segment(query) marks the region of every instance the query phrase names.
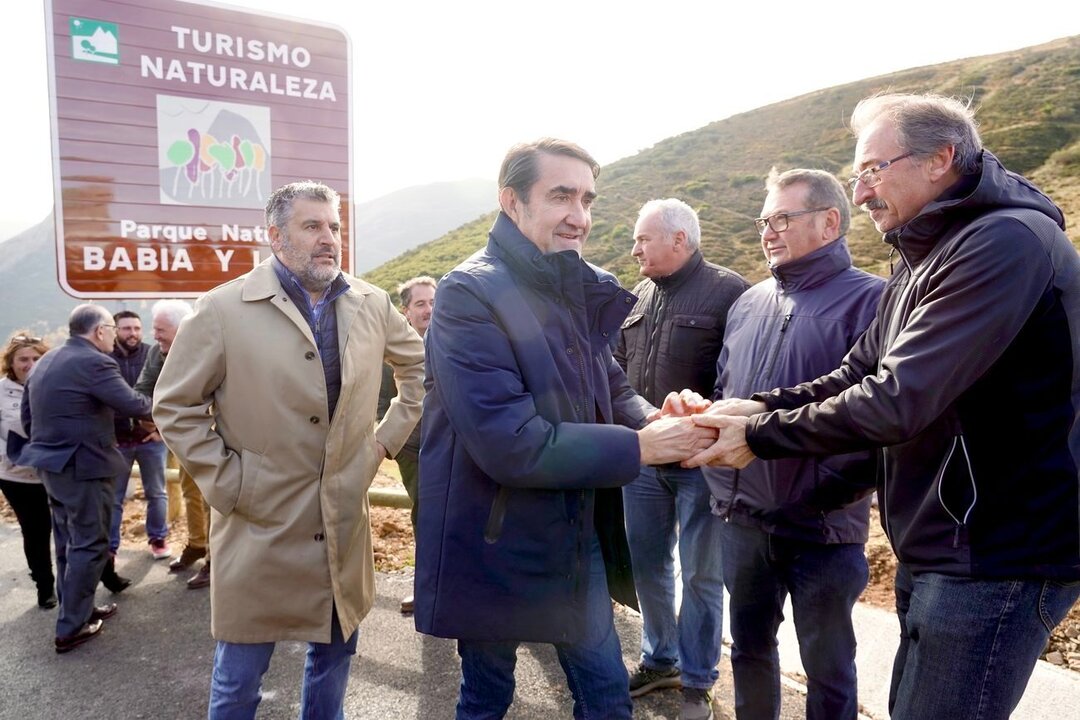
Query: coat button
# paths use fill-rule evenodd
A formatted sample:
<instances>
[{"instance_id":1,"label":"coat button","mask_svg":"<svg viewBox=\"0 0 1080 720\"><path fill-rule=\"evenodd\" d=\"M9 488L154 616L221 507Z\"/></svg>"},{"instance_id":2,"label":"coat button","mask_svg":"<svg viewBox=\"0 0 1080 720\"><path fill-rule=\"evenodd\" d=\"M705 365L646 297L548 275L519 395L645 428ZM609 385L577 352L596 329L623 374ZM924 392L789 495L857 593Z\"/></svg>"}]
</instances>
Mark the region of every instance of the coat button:
<instances>
[{"instance_id":1,"label":"coat button","mask_svg":"<svg viewBox=\"0 0 1080 720\"><path fill-rule=\"evenodd\" d=\"M567 353L572 355L574 352L574 348L572 347L568 347L567 349Z\"/></svg>"},{"instance_id":2,"label":"coat button","mask_svg":"<svg viewBox=\"0 0 1080 720\"><path fill-rule=\"evenodd\" d=\"M314 540L317 542L323 542L325 539L325 535L322 533L316 533L314 536Z\"/></svg>"},{"instance_id":3,"label":"coat button","mask_svg":"<svg viewBox=\"0 0 1080 720\"><path fill-rule=\"evenodd\" d=\"M311 416L308 421L312 424L317 424L321 421L320 420L318 416Z\"/></svg>"},{"instance_id":4,"label":"coat button","mask_svg":"<svg viewBox=\"0 0 1080 720\"><path fill-rule=\"evenodd\" d=\"M305 354L305 359L309 360L309 361L314 359L316 355L314 352L309 350Z\"/></svg>"}]
</instances>

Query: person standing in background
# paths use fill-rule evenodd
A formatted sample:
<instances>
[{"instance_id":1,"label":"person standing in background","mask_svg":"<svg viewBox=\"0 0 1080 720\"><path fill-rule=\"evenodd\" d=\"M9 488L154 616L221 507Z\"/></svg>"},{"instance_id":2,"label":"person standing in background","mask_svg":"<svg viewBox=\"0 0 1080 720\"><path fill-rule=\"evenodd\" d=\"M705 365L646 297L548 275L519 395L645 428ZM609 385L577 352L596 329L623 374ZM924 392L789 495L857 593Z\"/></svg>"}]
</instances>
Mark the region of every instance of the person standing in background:
<instances>
[{"instance_id":1,"label":"person standing in background","mask_svg":"<svg viewBox=\"0 0 1080 720\"><path fill-rule=\"evenodd\" d=\"M50 349L41 337L32 336L26 331L18 331L9 340L3 352L0 382L0 483L0 489L16 516L23 538L23 550L37 593L37 605L44 610L54 608L57 604L51 554L51 524L48 498L43 484L34 468L20 465L16 457L27 440L20 413L25 384L35 364Z\"/></svg>"}]
</instances>

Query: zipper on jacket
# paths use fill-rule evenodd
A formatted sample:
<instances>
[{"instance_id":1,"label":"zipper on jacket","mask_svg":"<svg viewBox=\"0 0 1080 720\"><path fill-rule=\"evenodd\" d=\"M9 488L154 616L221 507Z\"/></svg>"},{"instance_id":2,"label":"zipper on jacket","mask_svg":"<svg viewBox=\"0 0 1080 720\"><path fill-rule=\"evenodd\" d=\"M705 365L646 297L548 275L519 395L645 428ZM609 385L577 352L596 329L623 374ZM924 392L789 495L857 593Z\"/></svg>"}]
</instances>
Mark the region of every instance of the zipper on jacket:
<instances>
[{"instance_id":1,"label":"zipper on jacket","mask_svg":"<svg viewBox=\"0 0 1080 720\"><path fill-rule=\"evenodd\" d=\"M740 478L740 470L735 468L734 473L731 495L730 493L730 500L723 518L725 521L729 521L731 517L732 511L737 495Z\"/></svg>"},{"instance_id":2,"label":"zipper on jacket","mask_svg":"<svg viewBox=\"0 0 1080 720\"><path fill-rule=\"evenodd\" d=\"M792 313L788 312L784 316L779 332L779 336L770 358L763 380L770 381L782 346L786 331L792 318Z\"/></svg>"},{"instance_id":3,"label":"zipper on jacket","mask_svg":"<svg viewBox=\"0 0 1080 720\"><path fill-rule=\"evenodd\" d=\"M567 349L577 355L580 384L580 403L574 405L575 415L575 419L579 422L586 422L585 403L590 400L586 391L588 387L584 357L580 347L576 351L573 344ZM576 336L577 332L572 311L568 304L566 304L571 327Z\"/></svg>"},{"instance_id":4,"label":"zipper on jacket","mask_svg":"<svg viewBox=\"0 0 1080 720\"><path fill-rule=\"evenodd\" d=\"M655 379L657 359L659 353L660 339L665 322L665 317L667 293L664 288L657 286L655 294L657 298L657 302L655 315L645 314L652 324L646 336L647 345L645 355L643 386L640 395L647 398L651 396Z\"/></svg>"}]
</instances>

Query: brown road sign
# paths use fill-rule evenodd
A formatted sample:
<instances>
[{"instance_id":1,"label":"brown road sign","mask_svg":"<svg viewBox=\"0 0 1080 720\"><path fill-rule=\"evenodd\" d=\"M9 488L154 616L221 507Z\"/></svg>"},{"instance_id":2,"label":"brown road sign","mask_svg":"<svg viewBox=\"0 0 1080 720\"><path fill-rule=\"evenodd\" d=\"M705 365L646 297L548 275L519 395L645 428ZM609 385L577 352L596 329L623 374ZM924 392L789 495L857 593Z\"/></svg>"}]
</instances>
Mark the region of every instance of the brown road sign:
<instances>
[{"instance_id":1,"label":"brown road sign","mask_svg":"<svg viewBox=\"0 0 1080 720\"><path fill-rule=\"evenodd\" d=\"M335 188L342 196L343 267L352 269L350 43L345 31L328 25L180 0L46 0L59 282L64 291L78 298L193 297L244 273L270 254L262 207L273 188L298 179L317 179Z\"/></svg>"}]
</instances>

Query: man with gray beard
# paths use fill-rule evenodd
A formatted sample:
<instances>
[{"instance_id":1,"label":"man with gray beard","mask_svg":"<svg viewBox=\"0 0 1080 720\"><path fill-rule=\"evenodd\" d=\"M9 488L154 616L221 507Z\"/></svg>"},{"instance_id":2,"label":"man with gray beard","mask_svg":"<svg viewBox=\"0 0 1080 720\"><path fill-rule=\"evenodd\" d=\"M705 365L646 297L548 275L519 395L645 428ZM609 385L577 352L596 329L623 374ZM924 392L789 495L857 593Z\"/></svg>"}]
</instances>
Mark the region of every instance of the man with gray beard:
<instances>
[{"instance_id":1,"label":"man with gray beard","mask_svg":"<svg viewBox=\"0 0 1080 720\"><path fill-rule=\"evenodd\" d=\"M424 344L384 291L341 272L341 224L338 193L323 184L307 181L288 184L272 193L265 212L273 257L250 272L205 294L180 326L156 385L154 417L166 442L193 477L214 512L210 526L212 634L217 639L208 718L253 718L260 700L260 685L278 639L308 642L300 712L301 717L340 718L359 623L372 607L375 591L367 490L382 459L398 453L421 414ZM375 416L382 362L392 365L399 393L377 427Z\"/></svg>"}]
</instances>

